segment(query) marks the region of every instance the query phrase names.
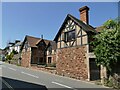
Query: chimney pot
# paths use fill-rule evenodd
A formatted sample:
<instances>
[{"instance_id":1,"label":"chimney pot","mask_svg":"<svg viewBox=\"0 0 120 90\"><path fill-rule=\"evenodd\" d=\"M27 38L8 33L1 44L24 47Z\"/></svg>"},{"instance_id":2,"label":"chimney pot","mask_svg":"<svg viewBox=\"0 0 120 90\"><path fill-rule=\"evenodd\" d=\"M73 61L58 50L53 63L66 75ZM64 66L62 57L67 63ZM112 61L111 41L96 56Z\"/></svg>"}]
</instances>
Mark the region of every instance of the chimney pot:
<instances>
[{"instance_id":1,"label":"chimney pot","mask_svg":"<svg viewBox=\"0 0 120 90\"><path fill-rule=\"evenodd\" d=\"M83 7L79 9L80 13L80 20L87 24L89 24L89 13L88 15L89 8L86 6Z\"/></svg>"}]
</instances>

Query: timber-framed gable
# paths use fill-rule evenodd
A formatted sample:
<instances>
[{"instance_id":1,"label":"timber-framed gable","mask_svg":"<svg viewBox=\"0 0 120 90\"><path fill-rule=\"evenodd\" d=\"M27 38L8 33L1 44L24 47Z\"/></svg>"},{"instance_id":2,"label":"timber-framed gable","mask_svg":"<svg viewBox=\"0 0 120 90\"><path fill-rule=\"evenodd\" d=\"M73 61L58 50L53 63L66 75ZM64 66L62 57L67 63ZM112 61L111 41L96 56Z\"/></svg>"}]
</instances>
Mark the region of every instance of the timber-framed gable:
<instances>
[{"instance_id":1,"label":"timber-framed gable","mask_svg":"<svg viewBox=\"0 0 120 90\"><path fill-rule=\"evenodd\" d=\"M87 45L89 43L88 38L88 34L92 33L96 33L94 30L94 28L89 26L89 25L84 24L84 23L76 18L69 14L68 14L64 22L63 23L63 24L60 29L54 40L56 41L57 45L57 49L71 47L73 47ZM85 26L85 25L87 26L87 31Z\"/></svg>"}]
</instances>

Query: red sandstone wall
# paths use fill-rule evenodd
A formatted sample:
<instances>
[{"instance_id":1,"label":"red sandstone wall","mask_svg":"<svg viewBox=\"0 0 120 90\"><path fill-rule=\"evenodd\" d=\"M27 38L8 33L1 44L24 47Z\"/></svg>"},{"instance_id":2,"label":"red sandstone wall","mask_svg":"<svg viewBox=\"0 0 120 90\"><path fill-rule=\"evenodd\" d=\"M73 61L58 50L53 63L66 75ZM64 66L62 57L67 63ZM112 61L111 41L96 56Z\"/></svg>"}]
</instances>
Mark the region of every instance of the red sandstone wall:
<instances>
[{"instance_id":1,"label":"red sandstone wall","mask_svg":"<svg viewBox=\"0 0 120 90\"><path fill-rule=\"evenodd\" d=\"M31 56L31 52L29 51L25 52L22 52L22 53L21 57L22 55L21 66L26 67L30 67Z\"/></svg>"},{"instance_id":2,"label":"red sandstone wall","mask_svg":"<svg viewBox=\"0 0 120 90\"><path fill-rule=\"evenodd\" d=\"M53 55L52 59L52 63L56 63L56 55L57 54Z\"/></svg>"},{"instance_id":3,"label":"red sandstone wall","mask_svg":"<svg viewBox=\"0 0 120 90\"><path fill-rule=\"evenodd\" d=\"M86 52L86 47L84 46L78 46L80 47L75 47L67 48L59 49L58 48L57 53L56 57L57 57L56 63L57 61L56 67L57 73L61 75L65 75L66 76L75 78L80 79L87 79L88 77L87 69L86 58L85 54Z\"/></svg>"}]
</instances>

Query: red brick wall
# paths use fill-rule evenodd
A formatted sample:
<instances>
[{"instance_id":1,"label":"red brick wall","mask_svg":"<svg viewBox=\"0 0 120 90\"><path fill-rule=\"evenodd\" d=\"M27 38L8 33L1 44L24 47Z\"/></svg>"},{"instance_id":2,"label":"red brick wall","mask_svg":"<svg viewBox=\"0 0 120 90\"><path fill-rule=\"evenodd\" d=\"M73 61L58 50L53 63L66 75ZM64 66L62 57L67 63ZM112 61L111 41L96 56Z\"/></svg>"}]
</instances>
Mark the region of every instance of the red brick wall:
<instances>
[{"instance_id":1,"label":"red brick wall","mask_svg":"<svg viewBox=\"0 0 120 90\"><path fill-rule=\"evenodd\" d=\"M86 52L86 47L84 46L80 46L78 47L74 47L68 48L58 49L57 52L56 56L57 58L56 63L57 61L56 67L57 73L61 75L65 75L66 76L75 78L80 79L87 79L88 77L87 69L86 58L85 54Z\"/></svg>"},{"instance_id":2,"label":"red brick wall","mask_svg":"<svg viewBox=\"0 0 120 90\"><path fill-rule=\"evenodd\" d=\"M56 63L56 55L57 54L53 55L52 62L52 63Z\"/></svg>"},{"instance_id":3,"label":"red brick wall","mask_svg":"<svg viewBox=\"0 0 120 90\"><path fill-rule=\"evenodd\" d=\"M21 57L22 55L21 66L26 67L30 67L31 59L31 52L29 51L25 52L22 52Z\"/></svg>"},{"instance_id":4,"label":"red brick wall","mask_svg":"<svg viewBox=\"0 0 120 90\"><path fill-rule=\"evenodd\" d=\"M88 20L89 16L88 18L88 12L89 11L85 10L81 12L80 15L80 20L81 20L88 24L89 22L89 18Z\"/></svg>"}]
</instances>

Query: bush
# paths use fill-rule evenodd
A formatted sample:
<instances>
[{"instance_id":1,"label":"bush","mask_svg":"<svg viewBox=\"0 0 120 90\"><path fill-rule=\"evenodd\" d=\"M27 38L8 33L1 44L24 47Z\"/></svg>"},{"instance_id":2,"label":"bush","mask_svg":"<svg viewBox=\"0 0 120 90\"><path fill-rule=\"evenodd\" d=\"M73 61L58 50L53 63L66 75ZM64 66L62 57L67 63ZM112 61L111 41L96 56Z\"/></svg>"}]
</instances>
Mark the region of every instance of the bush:
<instances>
[{"instance_id":1,"label":"bush","mask_svg":"<svg viewBox=\"0 0 120 90\"><path fill-rule=\"evenodd\" d=\"M110 76L107 84L108 84L108 87L113 87L113 82L114 84L113 79L113 78L114 77Z\"/></svg>"},{"instance_id":2,"label":"bush","mask_svg":"<svg viewBox=\"0 0 120 90\"><path fill-rule=\"evenodd\" d=\"M106 79L105 77L104 81L104 85L109 87L113 87L112 88L120 90L120 76L117 75L117 74L113 74L115 75L109 77L109 79Z\"/></svg>"},{"instance_id":3,"label":"bush","mask_svg":"<svg viewBox=\"0 0 120 90\"><path fill-rule=\"evenodd\" d=\"M107 78L103 78L103 82L105 83L102 83L106 86L108 86L108 84L109 80Z\"/></svg>"},{"instance_id":4,"label":"bush","mask_svg":"<svg viewBox=\"0 0 120 90\"><path fill-rule=\"evenodd\" d=\"M116 74L115 73L112 80L113 84L113 88L118 89L120 90L120 76Z\"/></svg>"}]
</instances>

